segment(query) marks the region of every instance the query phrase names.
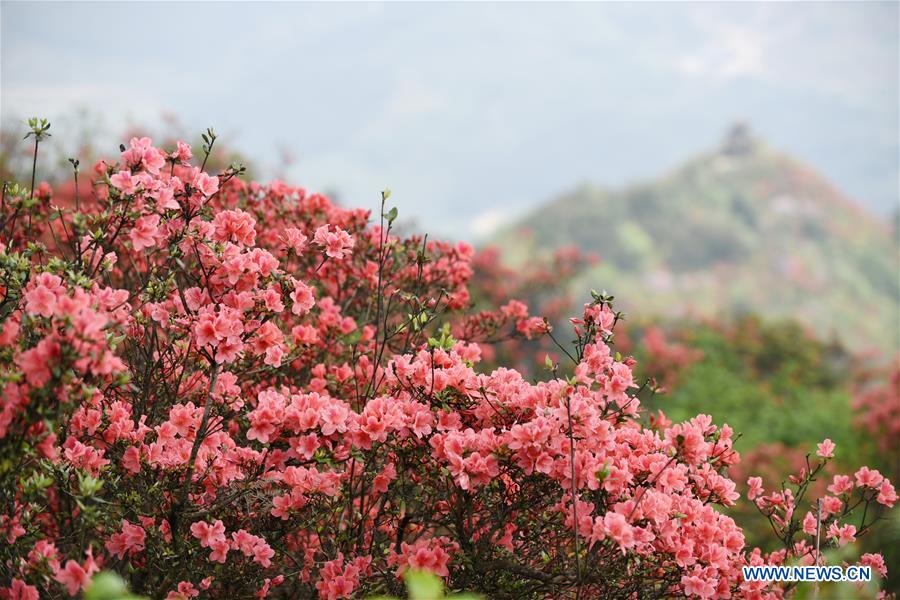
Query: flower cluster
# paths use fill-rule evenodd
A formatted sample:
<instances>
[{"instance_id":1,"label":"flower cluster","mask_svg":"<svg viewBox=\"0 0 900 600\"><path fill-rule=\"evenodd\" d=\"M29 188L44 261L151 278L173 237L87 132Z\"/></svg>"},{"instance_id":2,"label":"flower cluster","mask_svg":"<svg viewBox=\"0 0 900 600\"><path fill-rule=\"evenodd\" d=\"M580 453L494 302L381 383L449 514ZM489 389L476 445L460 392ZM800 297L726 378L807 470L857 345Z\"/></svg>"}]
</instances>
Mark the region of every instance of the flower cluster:
<instances>
[{"instance_id":1,"label":"flower cluster","mask_svg":"<svg viewBox=\"0 0 900 600\"><path fill-rule=\"evenodd\" d=\"M135 137L116 160L95 166L96 183L85 197L34 200L23 191L3 198L0 266L0 500L1 565L10 582L0 594L15 598L75 596L100 567L121 572L136 592L172 598L265 596L343 598L402 590L401 575L410 568L431 570L455 588L475 589L496 597L632 597L683 595L708 598L781 596L789 588L742 582L741 565L809 557L810 539L821 527L828 545L842 545L864 532L897 497L889 481L864 466L851 477L835 478L822 504L826 518L794 524L814 468L798 476L797 488L765 493L756 479L749 494L773 522L786 548L770 555L746 547L743 531L722 509L734 505L740 495L728 472L739 460L732 430L703 414L682 423L645 419L631 360L614 351L615 312L608 297L597 293L572 322L575 338L563 367L548 359L546 374L535 379L507 367L485 370L479 364L501 339L552 336L549 320L530 314L525 303L510 299L471 311L472 247L394 234L395 211L383 210L372 225L368 211L339 208L323 196L276 181L269 185L243 182L237 166L213 176L191 163L193 151L181 142L169 153ZM858 529L848 522L849 512L864 503L869 517ZM861 560L881 568L880 556L868 555ZM834 448L824 443L819 452L826 461Z\"/></svg>"},{"instance_id":2,"label":"flower cluster","mask_svg":"<svg viewBox=\"0 0 900 600\"><path fill-rule=\"evenodd\" d=\"M749 487L747 496L770 522L772 529L786 549L769 555L769 563L781 563L791 559L806 564L821 564L821 555L815 544L824 542L823 547L840 547L856 541L856 536L868 530L879 517L866 517L878 512L879 507L893 507L899 498L892 484L877 471L863 466L852 475L834 474L824 493L803 513L803 501L816 477L834 456L835 444L827 438L816 447L817 462L813 465L807 456L807 464L798 475L791 477L791 484L766 494L761 477L750 477L747 482ZM887 574L883 561L880 557L864 559L863 564L877 564L876 572L883 576ZM861 505L865 507L858 525L851 522L850 514Z\"/></svg>"}]
</instances>

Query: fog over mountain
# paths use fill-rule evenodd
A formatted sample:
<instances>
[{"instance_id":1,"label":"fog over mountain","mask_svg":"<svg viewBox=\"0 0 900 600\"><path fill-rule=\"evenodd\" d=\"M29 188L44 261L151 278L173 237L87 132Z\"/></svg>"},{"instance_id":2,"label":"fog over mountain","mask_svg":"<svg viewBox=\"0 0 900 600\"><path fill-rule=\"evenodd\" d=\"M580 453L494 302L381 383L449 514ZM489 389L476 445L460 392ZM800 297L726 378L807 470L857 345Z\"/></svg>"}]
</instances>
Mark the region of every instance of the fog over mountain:
<instances>
[{"instance_id":1,"label":"fog over mountain","mask_svg":"<svg viewBox=\"0 0 900 600\"><path fill-rule=\"evenodd\" d=\"M165 110L178 116L194 137L209 125L261 165L312 189L337 190L348 204L376 207L380 188L391 186L404 218L435 234L467 238L483 237L546 198L581 181L618 186L671 169L697 148L713 146L724 127L735 118L745 118L772 144L808 162L848 194L882 216L898 205L898 105L898 3L685 3L497 4L215 3L27 3L3 2L0 74L3 126L36 113L55 121L52 143L78 147L80 132L61 117L81 105L99 114L106 126L106 147L114 153L125 122L151 126ZM282 149L295 158L287 168L276 169Z\"/></svg>"}]
</instances>

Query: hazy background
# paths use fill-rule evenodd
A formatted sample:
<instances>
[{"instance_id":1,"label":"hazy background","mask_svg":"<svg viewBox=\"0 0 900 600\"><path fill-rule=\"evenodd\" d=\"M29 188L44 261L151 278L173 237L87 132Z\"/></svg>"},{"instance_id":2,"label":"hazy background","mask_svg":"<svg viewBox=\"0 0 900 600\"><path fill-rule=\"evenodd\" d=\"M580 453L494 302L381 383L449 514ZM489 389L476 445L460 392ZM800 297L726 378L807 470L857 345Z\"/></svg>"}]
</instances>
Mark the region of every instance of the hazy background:
<instances>
[{"instance_id":1,"label":"hazy background","mask_svg":"<svg viewBox=\"0 0 900 600\"><path fill-rule=\"evenodd\" d=\"M210 125L260 166L265 176L277 173L309 188L334 190L347 205L374 206L380 189L389 184L403 214L434 234L479 238L540 202L584 180L617 185L657 175L700 150L716 145L730 121L741 117L774 146L808 161L854 198L882 217L898 206L898 3L767 3L509 4L19 3L0 3L2 26L1 115L4 127L33 114L53 120L53 143L78 147L79 129L70 117L78 107L89 109L112 153L126 124L153 125L164 112L175 115L195 133ZM276 169L286 149L294 161L285 169Z\"/></svg>"}]
</instances>

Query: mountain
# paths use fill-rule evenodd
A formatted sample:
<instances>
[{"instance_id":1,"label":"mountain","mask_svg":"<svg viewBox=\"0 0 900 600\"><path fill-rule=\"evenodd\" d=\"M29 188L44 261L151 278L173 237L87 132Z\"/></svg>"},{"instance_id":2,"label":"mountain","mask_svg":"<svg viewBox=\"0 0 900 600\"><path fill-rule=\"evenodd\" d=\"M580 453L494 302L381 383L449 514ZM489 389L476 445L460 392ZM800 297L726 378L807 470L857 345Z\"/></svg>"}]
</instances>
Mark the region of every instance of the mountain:
<instances>
[{"instance_id":1,"label":"mountain","mask_svg":"<svg viewBox=\"0 0 900 600\"><path fill-rule=\"evenodd\" d=\"M573 245L600 256L601 262L573 284L580 290L605 289L615 295L622 310L645 317L723 317L746 313L797 318L822 339L839 338L854 349L873 349L892 354L900 350L900 261L896 229L866 212L809 166L766 145L752 135L746 125L737 124L730 130L719 148L701 154L658 179L617 190L586 184L558 197L498 233L494 240L514 266L557 247Z\"/></svg>"}]
</instances>

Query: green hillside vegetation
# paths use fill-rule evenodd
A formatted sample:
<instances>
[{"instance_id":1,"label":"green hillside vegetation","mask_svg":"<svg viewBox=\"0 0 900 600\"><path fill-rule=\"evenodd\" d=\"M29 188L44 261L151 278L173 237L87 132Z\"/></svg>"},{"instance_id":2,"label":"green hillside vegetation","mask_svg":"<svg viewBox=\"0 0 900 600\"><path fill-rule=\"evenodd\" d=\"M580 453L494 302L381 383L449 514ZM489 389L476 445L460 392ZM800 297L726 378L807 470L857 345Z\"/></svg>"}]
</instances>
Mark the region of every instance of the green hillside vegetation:
<instances>
[{"instance_id":1,"label":"green hillside vegetation","mask_svg":"<svg viewBox=\"0 0 900 600\"><path fill-rule=\"evenodd\" d=\"M827 436L841 447L841 462L851 465L861 461L877 459L874 450L865 443L865 435L855 426L849 384L855 361L841 346L821 342L809 337L797 323L788 321L765 322L756 316L744 316L729 324L682 323L673 330L674 340L686 347L701 351L700 358L681 372L665 394L656 396L647 403L650 410L661 409L674 421L686 420L699 413L710 414L716 422L729 424L742 435L735 447L743 453L765 443L775 443L808 451ZM637 347L638 365L652 365L653 360L642 347Z\"/></svg>"},{"instance_id":2,"label":"green hillside vegetation","mask_svg":"<svg viewBox=\"0 0 900 600\"><path fill-rule=\"evenodd\" d=\"M797 318L822 339L838 337L855 349L876 348L889 355L898 350L898 317L898 250L896 232L886 220L880 221L847 198L810 167L751 138L744 128L735 128L717 150L700 155L660 179L618 190L584 185L556 199L499 233L495 241L514 265L570 244L601 256L601 263L572 284L576 289L604 288L615 294L623 310L641 315L726 317L748 313Z\"/></svg>"}]
</instances>

